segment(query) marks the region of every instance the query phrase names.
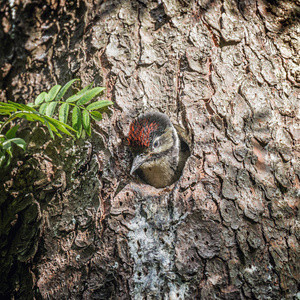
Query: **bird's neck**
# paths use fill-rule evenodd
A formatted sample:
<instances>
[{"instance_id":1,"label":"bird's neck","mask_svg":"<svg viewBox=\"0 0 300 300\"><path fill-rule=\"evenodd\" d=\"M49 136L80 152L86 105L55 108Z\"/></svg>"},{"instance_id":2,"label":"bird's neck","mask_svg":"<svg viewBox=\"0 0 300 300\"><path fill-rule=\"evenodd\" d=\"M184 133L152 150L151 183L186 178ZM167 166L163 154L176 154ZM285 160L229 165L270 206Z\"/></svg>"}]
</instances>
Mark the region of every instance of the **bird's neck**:
<instances>
[{"instance_id":1,"label":"bird's neck","mask_svg":"<svg viewBox=\"0 0 300 300\"><path fill-rule=\"evenodd\" d=\"M167 185L171 184L174 174L174 170L172 165L168 159L167 157L162 157L152 162L154 163L144 166L140 167L142 171L146 181L147 182L151 185L158 188L167 186Z\"/></svg>"}]
</instances>

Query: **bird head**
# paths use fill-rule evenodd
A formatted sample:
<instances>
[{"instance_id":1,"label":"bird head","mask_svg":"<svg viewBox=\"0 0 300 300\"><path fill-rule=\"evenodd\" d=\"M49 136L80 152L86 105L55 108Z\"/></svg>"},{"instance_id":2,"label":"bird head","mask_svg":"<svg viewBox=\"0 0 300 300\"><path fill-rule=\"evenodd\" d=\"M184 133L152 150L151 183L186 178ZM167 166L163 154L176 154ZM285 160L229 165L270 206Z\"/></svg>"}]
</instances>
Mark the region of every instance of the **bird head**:
<instances>
[{"instance_id":1,"label":"bird head","mask_svg":"<svg viewBox=\"0 0 300 300\"><path fill-rule=\"evenodd\" d=\"M164 114L156 112L151 113L147 113L140 116L131 123L128 138L128 143L134 158L130 174L131 174L141 167L141 169L150 168L160 163L162 157L166 157L172 153L174 153L174 148L178 147L179 142L177 134L169 118Z\"/></svg>"}]
</instances>

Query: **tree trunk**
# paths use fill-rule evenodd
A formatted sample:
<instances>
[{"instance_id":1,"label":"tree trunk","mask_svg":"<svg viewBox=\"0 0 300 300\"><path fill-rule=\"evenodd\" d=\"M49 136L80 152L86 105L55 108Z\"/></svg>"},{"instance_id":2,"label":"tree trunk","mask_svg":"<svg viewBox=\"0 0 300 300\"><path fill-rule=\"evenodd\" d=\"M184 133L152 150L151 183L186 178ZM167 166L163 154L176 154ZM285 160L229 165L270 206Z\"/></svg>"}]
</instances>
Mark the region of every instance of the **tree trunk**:
<instances>
[{"instance_id":1,"label":"tree trunk","mask_svg":"<svg viewBox=\"0 0 300 300\"><path fill-rule=\"evenodd\" d=\"M1 219L0 296L6 299L300 299L299 201L300 197L300 42L299 1L229 0L94 1L90 0L64 1L18 1L0 4L1 27L0 32L0 98L25 103L33 100L37 94L56 83L63 84L72 78L82 78L83 85L93 82L108 88L105 97L115 103L103 120L94 125L92 137L87 142L67 139L51 141L41 126L22 125L21 136L29 142L28 152L15 155L13 168L2 171L0 190ZM129 175L131 160L126 138L131 120L145 111L161 111L168 115L173 123L185 128L192 136L191 152L180 179L168 188L156 189Z\"/></svg>"}]
</instances>

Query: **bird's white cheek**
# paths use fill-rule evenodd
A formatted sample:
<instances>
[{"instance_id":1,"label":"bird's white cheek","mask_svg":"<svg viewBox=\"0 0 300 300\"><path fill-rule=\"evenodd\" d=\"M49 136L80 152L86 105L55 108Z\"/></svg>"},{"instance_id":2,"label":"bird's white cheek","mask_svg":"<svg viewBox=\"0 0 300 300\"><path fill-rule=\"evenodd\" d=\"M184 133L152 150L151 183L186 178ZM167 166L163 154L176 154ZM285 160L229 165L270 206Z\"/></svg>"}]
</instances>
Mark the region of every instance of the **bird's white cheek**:
<instances>
[{"instance_id":1,"label":"bird's white cheek","mask_svg":"<svg viewBox=\"0 0 300 300\"><path fill-rule=\"evenodd\" d=\"M173 141L170 139L168 139L163 142L165 143L162 143L158 148L157 146L154 150L153 148L153 153L163 153L165 151L170 150L168 149L172 148L173 144Z\"/></svg>"}]
</instances>

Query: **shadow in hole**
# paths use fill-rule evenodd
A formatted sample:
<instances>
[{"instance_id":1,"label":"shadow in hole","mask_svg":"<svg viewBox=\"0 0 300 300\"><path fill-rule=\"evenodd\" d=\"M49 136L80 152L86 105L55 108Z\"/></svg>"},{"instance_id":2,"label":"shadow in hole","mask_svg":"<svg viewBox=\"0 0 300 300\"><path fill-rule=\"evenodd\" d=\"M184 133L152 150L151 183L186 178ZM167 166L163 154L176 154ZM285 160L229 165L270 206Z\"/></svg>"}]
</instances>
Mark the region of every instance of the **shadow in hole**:
<instances>
[{"instance_id":1,"label":"shadow in hole","mask_svg":"<svg viewBox=\"0 0 300 300\"><path fill-rule=\"evenodd\" d=\"M262 3L267 5L266 12L272 14L275 22L279 22L280 26L277 33L282 33L292 26L300 22L300 5L295 2L297 1L289 0L264 0ZM250 0L242 0L240 1L236 1L238 7L240 11L243 15L247 10L249 6L249 3L255 3L258 1ZM292 7L292 9L288 8Z\"/></svg>"}]
</instances>

